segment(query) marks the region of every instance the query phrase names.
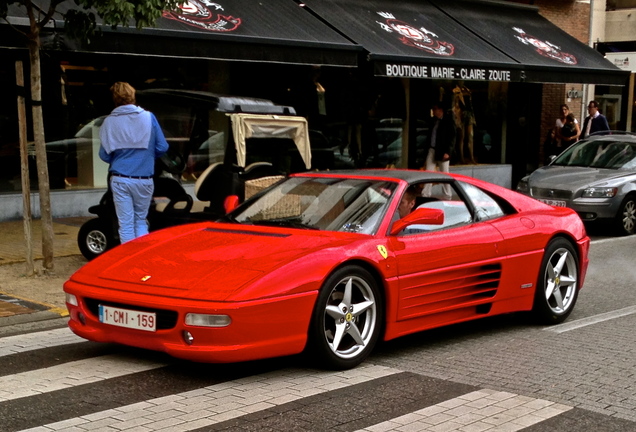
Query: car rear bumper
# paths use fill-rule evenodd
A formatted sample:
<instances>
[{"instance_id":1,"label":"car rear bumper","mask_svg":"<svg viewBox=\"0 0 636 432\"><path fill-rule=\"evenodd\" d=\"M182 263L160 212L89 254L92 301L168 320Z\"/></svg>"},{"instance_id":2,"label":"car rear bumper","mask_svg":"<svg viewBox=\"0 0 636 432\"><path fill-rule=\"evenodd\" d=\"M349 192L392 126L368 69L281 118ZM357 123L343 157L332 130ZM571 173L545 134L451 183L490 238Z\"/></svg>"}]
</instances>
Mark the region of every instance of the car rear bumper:
<instances>
[{"instance_id":1,"label":"car rear bumper","mask_svg":"<svg viewBox=\"0 0 636 432\"><path fill-rule=\"evenodd\" d=\"M64 291L77 297L78 305L66 304L70 314L69 327L75 334L92 341L114 343L165 352L175 357L200 362L221 363L242 361L296 354L304 349L317 292L312 292L255 301L230 303L167 299L150 296L130 302L121 299L117 294L105 289L92 289L89 295L92 299L83 296L82 286L70 281L65 284ZM100 322L98 315L89 303L115 304L119 307L132 310L150 310L165 311L168 307L172 313L176 313L176 321L170 327L149 331L120 327ZM186 313L229 315L232 323L225 327L203 327L184 324ZM192 339L189 344L186 332Z\"/></svg>"}]
</instances>

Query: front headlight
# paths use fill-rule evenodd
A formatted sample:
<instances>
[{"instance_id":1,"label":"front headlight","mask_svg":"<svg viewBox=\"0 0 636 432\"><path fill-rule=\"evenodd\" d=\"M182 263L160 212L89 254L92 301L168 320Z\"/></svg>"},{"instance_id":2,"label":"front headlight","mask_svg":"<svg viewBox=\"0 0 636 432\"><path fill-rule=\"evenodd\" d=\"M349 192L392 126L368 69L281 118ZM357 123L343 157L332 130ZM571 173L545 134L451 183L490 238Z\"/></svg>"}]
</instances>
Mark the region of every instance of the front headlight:
<instances>
[{"instance_id":1,"label":"front headlight","mask_svg":"<svg viewBox=\"0 0 636 432\"><path fill-rule=\"evenodd\" d=\"M529 193L529 190L528 177L524 177L518 182L517 186L517 190L518 192Z\"/></svg>"},{"instance_id":2,"label":"front headlight","mask_svg":"<svg viewBox=\"0 0 636 432\"><path fill-rule=\"evenodd\" d=\"M582 197L587 198L611 198L617 195L618 188L612 187L591 187L593 188L588 188L583 191Z\"/></svg>"}]
</instances>

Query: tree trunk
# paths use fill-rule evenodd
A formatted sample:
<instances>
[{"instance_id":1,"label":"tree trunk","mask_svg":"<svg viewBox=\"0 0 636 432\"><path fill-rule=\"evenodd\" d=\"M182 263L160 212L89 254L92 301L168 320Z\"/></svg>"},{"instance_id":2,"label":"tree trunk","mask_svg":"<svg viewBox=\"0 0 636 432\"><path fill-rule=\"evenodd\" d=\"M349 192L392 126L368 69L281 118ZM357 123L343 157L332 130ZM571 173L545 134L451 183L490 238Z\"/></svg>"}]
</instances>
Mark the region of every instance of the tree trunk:
<instances>
[{"instance_id":1,"label":"tree trunk","mask_svg":"<svg viewBox=\"0 0 636 432\"><path fill-rule=\"evenodd\" d=\"M41 95L41 69L40 64L39 35L34 35L38 38L29 40L30 65L33 126L39 191L42 235L42 243L43 269L45 273L53 270L53 236L49 178L44 132Z\"/></svg>"},{"instance_id":2,"label":"tree trunk","mask_svg":"<svg viewBox=\"0 0 636 432\"><path fill-rule=\"evenodd\" d=\"M16 85L23 90L19 92L17 101L18 111L19 135L21 167L21 178L23 202L23 219L24 237L26 245L26 275L31 276L35 274L32 239L32 220L30 196L30 183L28 163L27 124L25 102L24 74L22 61L16 61Z\"/></svg>"}]
</instances>

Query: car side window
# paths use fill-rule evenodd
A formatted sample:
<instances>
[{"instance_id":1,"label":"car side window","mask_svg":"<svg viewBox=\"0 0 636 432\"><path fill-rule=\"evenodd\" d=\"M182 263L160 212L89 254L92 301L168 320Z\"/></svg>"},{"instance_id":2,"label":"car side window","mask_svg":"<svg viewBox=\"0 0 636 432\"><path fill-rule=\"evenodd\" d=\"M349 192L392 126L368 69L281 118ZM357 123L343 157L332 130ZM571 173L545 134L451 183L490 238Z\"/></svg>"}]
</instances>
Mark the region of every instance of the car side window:
<instances>
[{"instance_id":1,"label":"car side window","mask_svg":"<svg viewBox=\"0 0 636 432\"><path fill-rule=\"evenodd\" d=\"M498 203L482 190L470 184L463 182L458 182L460 186L464 191L471 201L475 211L475 221L484 221L504 216L505 212L501 208Z\"/></svg>"},{"instance_id":2,"label":"car side window","mask_svg":"<svg viewBox=\"0 0 636 432\"><path fill-rule=\"evenodd\" d=\"M424 195L429 195L430 190L430 196L417 196L413 211L418 208L425 208L438 209L444 211L444 221L441 225L425 224L418 224L410 225L403 231L402 235L410 235L442 230L453 228L469 224L473 222L472 215L463 199L459 196L452 185L447 185L450 189L450 198L448 194L448 187L445 192L442 184L425 183L419 185L422 190Z\"/></svg>"}]
</instances>

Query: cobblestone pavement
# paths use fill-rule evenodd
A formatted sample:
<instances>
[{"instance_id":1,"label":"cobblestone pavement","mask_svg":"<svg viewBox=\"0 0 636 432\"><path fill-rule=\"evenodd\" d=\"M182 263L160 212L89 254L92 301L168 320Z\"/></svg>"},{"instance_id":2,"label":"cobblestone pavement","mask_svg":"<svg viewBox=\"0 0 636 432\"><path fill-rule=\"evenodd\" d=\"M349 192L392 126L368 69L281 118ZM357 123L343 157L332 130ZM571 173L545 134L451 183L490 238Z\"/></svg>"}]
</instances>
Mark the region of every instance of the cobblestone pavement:
<instances>
[{"instance_id":1,"label":"cobblestone pavement","mask_svg":"<svg viewBox=\"0 0 636 432\"><path fill-rule=\"evenodd\" d=\"M504 317L422 333L390 342L373 357L376 363L389 367L394 367L436 378L475 386L508 391L594 411L599 413L636 421L636 396L634 391L636 383L636 333L626 329L636 329L636 315L631 315L596 324L593 329L578 329L559 334L547 328L533 326L521 317Z\"/></svg>"},{"instance_id":2,"label":"cobblestone pavement","mask_svg":"<svg viewBox=\"0 0 636 432\"><path fill-rule=\"evenodd\" d=\"M24 225L22 220L10 221L0 222L0 264L16 263L25 261L27 251L24 234ZM77 234L82 223L89 218L83 217L71 217L67 218L58 218L53 220L54 248L55 256L60 257L72 255L76 255L80 253L77 245ZM34 259L42 259L41 248L41 221L38 219L33 219L31 228Z\"/></svg>"},{"instance_id":3,"label":"cobblestone pavement","mask_svg":"<svg viewBox=\"0 0 636 432\"><path fill-rule=\"evenodd\" d=\"M533 432L589 430L607 432L636 431L636 423L578 408L552 399L445 380L377 363L384 355L376 356L359 367L348 371L323 371L303 367L304 360L299 356L265 361L228 365L195 364L170 358L162 354L113 345L87 342L74 335L65 327L0 338L0 415L3 432L158 431L356 431L374 432L391 431Z\"/></svg>"},{"instance_id":4,"label":"cobblestone pavement","mask_svg":"<svg viewBox=\"0 0 636 432\"><path fill-rule=\"evenodd\" d=\"M24 276L27 250L25 241L23 220L0 222L0 326L19 321L40 319L47 316L66 315L66 310L64 306L64 295L61 289L62 280L57 280L59 287L55 296L49 294L52 289L49 285L51 281L46 278ZM55 267L55 276L61 277L67 265L66 261L75 263L74 257L78 256L82 258L77 243L77 234L82 224L89 218L85 217L59 218L53 220ZM32 226L33 257L36 271L41 277L41 223L40 219L33 219ZM72 267L73 272L79 267ZM52 303L52 297L56 301ZM60 268L60 264L65 264Z\"/></svg>"}]
</instances>

